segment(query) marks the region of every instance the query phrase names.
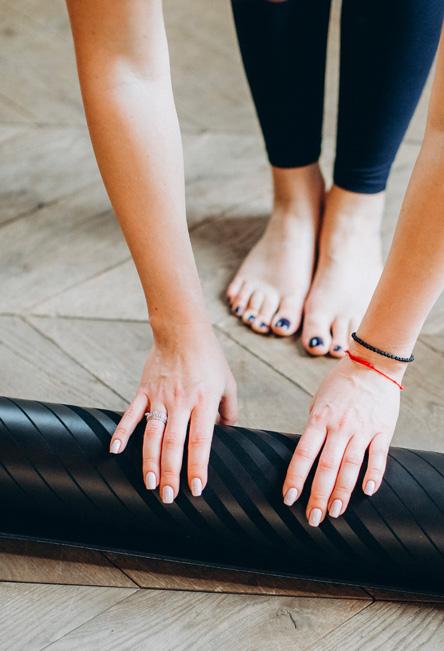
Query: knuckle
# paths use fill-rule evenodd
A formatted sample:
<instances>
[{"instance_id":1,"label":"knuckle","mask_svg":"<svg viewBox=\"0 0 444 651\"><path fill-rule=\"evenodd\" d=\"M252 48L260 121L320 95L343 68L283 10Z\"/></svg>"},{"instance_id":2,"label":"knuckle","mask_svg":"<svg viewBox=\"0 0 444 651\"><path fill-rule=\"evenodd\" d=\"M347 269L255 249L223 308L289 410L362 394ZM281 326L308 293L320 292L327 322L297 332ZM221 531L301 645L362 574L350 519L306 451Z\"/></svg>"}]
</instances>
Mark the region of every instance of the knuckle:
<instances>
[{"instance_id":1,"label":"knuckle","mask_svg":"<svg viewBox=\"0 0 444 651\"><path fill-rule=\"evenodd\" d=\"M118 438L122 437L126 437L129 433L129 431L127 427L124 426L126 425L120 424L116 429L114 433L114 437Z\"/></svg>"},{"instance_id":2,"label":"knuckle","mask_svg":"<svg viewBox=\"0 0 444 651\"><path fill-rule=\"evenodd\" d=\"M344 463L351 466L356 467L360 467L360 466L362 462L362 456L358 453L351 452L346 454L344 457Z\"/></svg>"},{"instance_id":3,"label":"knuckle","mask_svg":"<svg viewBox=\"0 0 444 651\"><path fill-rule=\"evenodd\" d=\"M178 472L177 472L172 469L168 469L162 468L161 471L161 478L162 484L170 483L174 483L179 480L178 479Z\"/></svg>"},{"instance_id":4,"label":"knuckle","mask_svg":"<svg viewBox=\"0 0 444 651\"><path fill-rule=\"evenodd\" d=\"M190 448L198 448L207 445L211 441L211 437L208 433L200 432L194 434L190 436L189 444Z\"/></svg>"},{"instance_id":5,"label":"knuckle","mask_svg":"<svg viewBox=\"0 0 444 651\"><path fill-rule=\"evenodd\" d=\"M321 471L329 471L334 470L337 466L336 462L333 459L326 457L323 458L321 457L318 464L318 469Z\"/></svg>"},{"instance_id":6,"label":"knuckle","mask_svg":"<svg viewBox=\"0 0 444 651\"><path fill-rule=\"evenodd\" d=\"M313 460L314 456L313 452L309 447L303 446L297 446L296 450L295 451L295 458L299 458L303 460L309 460L309 461Z\"/></svg>"},{"instance_id":7,"label":"knuckle","mask_svg":"<svg viewBox=\"0 0 444 651\"><path fill-rule=\"evenodd\" d=\"M191 477L202 477L206 474L206 470L204 465L200 463L196 463L190 462L188 464L188 475Z\"/></svg>"},{"instance_id":8,"label":"knuckle","mask_svg":"<svg viewBox=\"0 0 444 651\"><path fill-rule=\"evenodd\" d=\"M311 411L310 414L309 423L316 426L322 424L324 420L324 416L322 411L318 408L314 406Z\"/></svg>"},{"instance_id":9,"label":"knuckle","mask_svg":"<svg viewBox=\"0 0 444 651\"><path fill-rule=\"evenodd\" d=\"M145 456L143 459L144 468L145 467L148 469L157 468L159 464L159 460L157 457L149 456Z\"/></svg>"},{"instance_id":10,"label":"knuckle","mask_svg":"<svg viewBox=\"0 0 444 651\"><path fill-rule=\"evenodd\" d=\"M179 439L175 433L166 433L163 439L163 446L168 450L176 449L181 446L180 445Z\"/></svg>"}]
</instances>

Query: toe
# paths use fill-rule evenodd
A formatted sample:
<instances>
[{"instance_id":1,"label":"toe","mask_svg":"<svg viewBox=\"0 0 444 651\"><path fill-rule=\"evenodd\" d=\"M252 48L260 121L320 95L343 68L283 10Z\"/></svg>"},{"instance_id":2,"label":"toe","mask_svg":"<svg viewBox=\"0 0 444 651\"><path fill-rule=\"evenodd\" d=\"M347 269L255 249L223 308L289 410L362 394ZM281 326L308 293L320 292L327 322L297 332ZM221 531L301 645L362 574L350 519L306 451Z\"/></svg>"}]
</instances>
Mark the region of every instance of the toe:
<instances>
[{"instance_id":1,"label":"toe","mask_svg":"<svg viewBox=\"0 0 444 651\"><path fill-rule=\"evenodd\" d=\"M331 343L330 322L325 315L314 313L308 313L304 318L304 323L302 337L302 342L304 347L311 355L318 356L325 355L329 350Z\"/></svg>"},{"instance_id":2,"label":"toe","mask_svg":"<svg viewBox=\"0 0 444 651\"><path fill-rule=\"evenodd\" d=\"M235 298L239 292L244 281L241 278L237 277L233 279L233 280L229 285L226 291L226 295L228 303L231 305Z\"/></svg>"},{"instance_id":3,"label":"toe","mask_svg":"<svg viewBox=\"0 0 444 651\"><path fill-rule=\"evenodd\" d=\"M273 319L271 328L272 328L273 333L279 336L289 336L294 334L297 330L300 324L301 318L301 303L295 298L283 298Z\"/></svg>"},{"instance_id":4,"label":"toe","mask_svg":"<svg viewBox=\"0 0 444 651\"><path fill-rule=\"evenodd\" d=\"M264 301L264 296L263 291L257 290L252 293L248 303L242 317L243 322L247 325L251 326L255 320L262 305Z\"/></svg>"},{"instance_id":5,"label":"toe","mask_svg":"<svg viewBox=\"0 0 444 651\"><path fill-rule=\"evenodd\" d=\"M343 357L345 353L344 352L347 347L348 338L349 334L349 323L347 319L342 318L338 317L333 323L332 328L332 336L330 348L330 354L335 357Z\"/></svg>"},{"instance_id":6,"label":"toe","mask_svg":"<svg viewBox=\"0 0 444 651\"><path fill-rule=\"evenodd\" d=\"M261 334L265 334L269 333L272 320L278 306L278 300L277 296L269 295L265 297L265 298L259 310L255 321L251 324L251 328L256 332Z\"/></svg>"},{"instance_id":7,"label":"toe","mask_svg":"<svg viewBox=\"0 0 444 651\"><path fill-rule=\"evenodd\" d=\"M253 288L250 283L244 282L241 287L239 291L232 302L231 309L234 315L240 317L242 316L248 303L253 290Z\"/></svg>"}]
</instances>

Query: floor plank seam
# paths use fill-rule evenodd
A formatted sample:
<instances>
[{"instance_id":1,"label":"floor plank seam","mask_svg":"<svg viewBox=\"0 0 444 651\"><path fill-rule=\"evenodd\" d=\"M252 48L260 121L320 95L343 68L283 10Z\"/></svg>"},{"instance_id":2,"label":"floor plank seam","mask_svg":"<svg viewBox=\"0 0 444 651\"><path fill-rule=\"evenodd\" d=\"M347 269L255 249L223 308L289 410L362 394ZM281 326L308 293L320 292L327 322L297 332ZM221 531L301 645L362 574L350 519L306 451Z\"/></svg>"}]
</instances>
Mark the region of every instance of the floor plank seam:
<instances>
[{"instance_id":1,"label":"floor plank seam","mask_svg":"<svg viewBox=\"0 0 444 651\"><path fill-rule=\"evenodd\" d=\"M241 343L231 335L231 333L223 328L223 323L214 323L214 328L216 329L245 351L272 370L281 377L287 380L304 392L307 396L312 397L312 394L304 387L292 378L273 366L271 363L261 357L255 352L249 349L248 347Z\"/></svg>"},{"instance_id":2,"label":"floor plank seam","mask_svg":"<svg viewBox=\"0 0 444 651\"><path fill-rule=\"evenodd\" d=\"M75 631L82 627L86 624L101 616L109 610L118 605L120 605L139 591L138 589L126 588L132 592L121 599L111 604L99 612L97 612L91 617L86 619L81 623L57 638L51 641L49 644L39 647L39 651L43 651L49 648L61 640L70 635Z\"/></svg>"},{"instance_id":3,"label":"floor plank seam","mask_svg":"<svg viewBox=\"0 0 444 651\"><path fill-rule=\"evenodd\" d=\"M98 278L102 275L111 271L126 263L131 259L130 255L126 255L125 258L120 259L119 261L88 276L64 288L58 292L52 294L25 308L22 312L22 314L31 315L33 310L37 309L45 303L61 296L67 292L82 286L84 284Z\"/></svg>"},{"instance_id":4,"label":"floor plank seam","mask_svg":"<svg viewBox=\"0 0 444 651\"><path fill-rule=\"evenodd\" d=\"M22 321L25 323L41 336L58 349L65 356L73 362L80 368L96 380L96 381L109 390L117 397L125 402L128 402L128 398L125 397L115 390L89 369L79 362L79 360L70 354L54 340L44 332L38 328L24 316L21 316Z\"/></svg>"},{"instance_id":5,"label":"floor plank seam","mask_svg":"<svg viewBox=\"0 0 444 651\"><path fill-rule=\"evenodd\" d=\"M308 646L303 648L307 651L309 651L315 647L319 649L319 646L322 641L326 639L339 630L352 620L357 616L362 614L365 610L373 606L377 602L372 600L357 611L345 619L339 624L333 627L330 631L326 633L316 640L314 644L312 643Z\"/></svg>"}]
</instances>

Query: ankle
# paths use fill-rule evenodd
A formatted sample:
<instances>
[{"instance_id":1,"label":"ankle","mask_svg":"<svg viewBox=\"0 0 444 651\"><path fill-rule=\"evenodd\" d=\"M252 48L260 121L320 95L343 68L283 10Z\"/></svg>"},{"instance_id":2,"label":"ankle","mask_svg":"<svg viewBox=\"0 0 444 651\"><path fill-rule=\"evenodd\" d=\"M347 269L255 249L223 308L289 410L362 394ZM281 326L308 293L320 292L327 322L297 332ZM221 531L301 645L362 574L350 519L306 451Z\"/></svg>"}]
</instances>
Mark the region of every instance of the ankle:
<instances>
[{"instance_id":1,"label":"ankle","mask_svg":"<svg viewBox=\"0 0 444 651\"><path fill-rule=\"evenodd\" d=\"M385 206L386 191L372 194L357 193L349 191L333 184L326 196L326 203L328 211L348 217L357 219L368 216L372 218L372 223L379 223L382 218Z\"/></svg>"},{"instance_id":2,"label":"ankle","mask_svg":"<svg viewBox=\"0 0 444 651\"><path fill-rule=\"evenodd\" d=\"M325 191L325 183L318 162L302 167L288 169L272 167L273 186L274 196L274 208L273 212L291 216L308 210L312 211L314 204L321 205Z\"/></svg>"}]
</instances>

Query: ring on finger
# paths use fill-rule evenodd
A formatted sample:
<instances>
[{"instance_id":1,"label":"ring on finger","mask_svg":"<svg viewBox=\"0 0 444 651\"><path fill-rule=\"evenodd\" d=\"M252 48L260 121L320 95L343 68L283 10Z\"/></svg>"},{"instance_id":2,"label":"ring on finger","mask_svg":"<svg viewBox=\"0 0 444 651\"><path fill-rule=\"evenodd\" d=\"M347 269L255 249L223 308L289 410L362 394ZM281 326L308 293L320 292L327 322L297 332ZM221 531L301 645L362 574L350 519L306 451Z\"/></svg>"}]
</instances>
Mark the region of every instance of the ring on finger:
<instances>
[{"instance_id":1,"label":"ring on finger","mask_svg":"<svg viewBox=\"0 0 444 651\"><path fill-rule=\"evenodd\" d=\"M145 416L148 422L151 420L157 420L163 423L164 424L166 424L168 419L166 413L158 410L152 410L154 411L149 411L145 413Z\"/></svg>"}]
</instances>

